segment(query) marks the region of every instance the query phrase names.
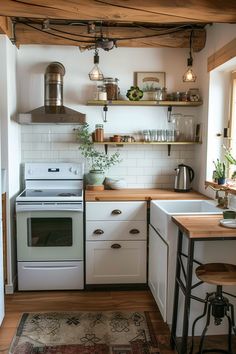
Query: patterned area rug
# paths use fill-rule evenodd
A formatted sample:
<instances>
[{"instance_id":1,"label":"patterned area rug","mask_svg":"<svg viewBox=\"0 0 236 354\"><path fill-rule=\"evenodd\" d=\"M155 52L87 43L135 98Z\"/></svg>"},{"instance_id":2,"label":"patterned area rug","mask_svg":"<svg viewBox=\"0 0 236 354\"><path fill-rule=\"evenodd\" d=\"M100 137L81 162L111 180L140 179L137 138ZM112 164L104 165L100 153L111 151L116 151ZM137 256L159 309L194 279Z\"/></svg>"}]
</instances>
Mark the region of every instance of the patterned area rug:
<instances>
[{"instance_id":1,"label":"patterned area rug","mask_svg":"<svg viewBox=\"0 0 236 354\"><path fill-rule=\"evenodd\" d=\"M53 312L49 313L25 313L22 317L8 354L110 354L149 354L159 353L158 345L153 331L148 313L144 312Z\"/></svg>"}]
</instances>

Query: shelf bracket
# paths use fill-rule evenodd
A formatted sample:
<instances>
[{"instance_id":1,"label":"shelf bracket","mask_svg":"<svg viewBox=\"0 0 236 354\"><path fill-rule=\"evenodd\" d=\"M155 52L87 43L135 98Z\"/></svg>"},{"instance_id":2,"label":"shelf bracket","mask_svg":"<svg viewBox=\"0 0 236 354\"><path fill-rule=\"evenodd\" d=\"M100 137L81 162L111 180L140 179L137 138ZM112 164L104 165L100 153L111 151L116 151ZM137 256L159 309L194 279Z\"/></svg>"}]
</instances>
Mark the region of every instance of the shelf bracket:
<instances>
[{"instance_id":1,"label":"shelf bracket","mask_svg":"<svg viewBox=\"0 0 236 354\"><path fill-rule=\"evenodd\" d=\"M103 109L104 114L103 117L103 122L106 123L107 121L107 116L108 108L107 104L104 104Z\"/></svg>"},{"instance_id":2,"label":"shelf bracket","mask_svg":"<svg viewBox=\"0 0 236 354\"><path fill-rule=\"evenodd\" d=\"M107 156L108 150L108 144L104 144L105 153Z\"/></svg>"},{"instance_id":3,"label":"shelf bracket","mask_svg":"<svg viewBox=\"0 0 236 354\"><path fill-rule=\"evenodd\" d=\"M171 148L171 144L168 144L168 156L170 156Z\"/></svg>"},{"instance_id":4,"label":"shelf bracket","mask_svg":"<svg viewBox=\"0 0 236 354\"><path fill-rule=\"evenodd\" d=\"M168 106L167 115L167 120L169 124L171 121L172 106Z\"/></svg>"}]
</instances>

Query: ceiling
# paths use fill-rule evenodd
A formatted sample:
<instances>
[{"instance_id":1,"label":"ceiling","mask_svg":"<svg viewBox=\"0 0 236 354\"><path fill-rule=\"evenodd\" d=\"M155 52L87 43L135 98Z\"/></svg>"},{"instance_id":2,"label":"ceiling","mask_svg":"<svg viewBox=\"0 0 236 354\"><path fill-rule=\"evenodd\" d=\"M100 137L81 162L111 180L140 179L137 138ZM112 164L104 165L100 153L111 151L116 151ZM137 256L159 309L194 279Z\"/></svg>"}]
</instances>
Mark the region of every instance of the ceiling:
<instances>
[{"instance_id":1,"label":"ceiling","mask_svg":"<svg viewBox=\"0 0 236 354\"><path fill-rule=\"evenodd\" d=\"M106 49L114 44L120 47L156 47L189 48L191 39L191 46L194 51L199 51L204 47L206 39L206 26L215 23L236 23L236 0L230 0L225 1L219 0L133 0L44 0L1 0L0 9L0 33L6 33L17 46L28 44L70 45L79 46L81 50L99 47Z\"/></svg>"}]
</instances>

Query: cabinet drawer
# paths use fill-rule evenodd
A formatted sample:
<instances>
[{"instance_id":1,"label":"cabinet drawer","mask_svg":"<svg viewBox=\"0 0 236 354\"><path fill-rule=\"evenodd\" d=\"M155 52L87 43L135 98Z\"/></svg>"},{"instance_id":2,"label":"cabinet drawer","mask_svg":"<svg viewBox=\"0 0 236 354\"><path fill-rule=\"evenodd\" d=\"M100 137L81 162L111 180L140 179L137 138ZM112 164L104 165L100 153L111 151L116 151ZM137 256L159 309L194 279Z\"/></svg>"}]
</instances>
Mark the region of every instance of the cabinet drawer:
<instances>
[{"instance_id":1,"label":"cabinet drawer","mask_svg":"<svg viewBox=\"0 0 236 354\"><path fill-rule=\"evenodd\" d=\"M107 220L111 221L132 220L141 220L146 221L146 202L139 202L86 202L86 220Z\"/></svg>"},{"instance_id":2,"label":"cabinet drawer","mask_svg":"<svg viewBox=\"0 0 236 354\"><path fill-rule=\"evenodd\" d=\"M86 239L95 241L110 240L144 240L147 238L146 225L146 221L108 221L104 222L100 221L88 221L86 224Z\"/></svg>"},{"instance_id":3,"label":"cabinet drawer","mask_svg":"<svg viewBox=\"0 0 236 354\"><path fill-rule=\"evenodd\" d=\"M101 242L91 241L86 241L86 284L111 284L134 283L146 283L146 241L105 241Z\"/></svg>"}]
</instances>

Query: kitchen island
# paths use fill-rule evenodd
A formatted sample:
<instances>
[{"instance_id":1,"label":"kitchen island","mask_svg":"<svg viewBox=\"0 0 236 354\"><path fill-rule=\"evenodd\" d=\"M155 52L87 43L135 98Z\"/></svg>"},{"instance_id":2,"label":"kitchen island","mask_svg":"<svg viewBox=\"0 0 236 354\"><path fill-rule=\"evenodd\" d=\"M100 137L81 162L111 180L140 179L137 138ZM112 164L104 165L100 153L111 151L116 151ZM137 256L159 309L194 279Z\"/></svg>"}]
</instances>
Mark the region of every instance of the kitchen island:
<instances>
[{"instance_id":1,"label":"kitchen island","mask_svg":"<svg viewBox=\"0 0 236 354\"><path fill-rule=\"evenodd\" d=\"M172 220L179 228L177 255L176 275L173 316L171 335L171 342L173 347L175 346L179 353L183 354L187 353L187 348L189 324L189 318L191 310L191 301L192 289L197 286L193 280L193 268L194 262L198 264L201 263L195 260L194 255L195 242L200 241L229 241L236 240L236 230L223 227L219 224L220 219L222 219L222 215L209 215L205 216L173 216ZM177 321L180 313L179 308L179 290L181 289L184 295L183 321L182 322L182 336L180 346L177 345L176 335L177 325ZM187 241L187 255L183 249L183 235ZM187 256L186 266L185 269L182 261L182 259ZM224 248L221 249L222 257L220 261L224 262L223 258ZM185 279L183 284L183 278L180 273L185 274ZM205 263L210 262L206 258ZM232 263L229 259L228 263ZM235 294L233 290L231 292Z\"/></svg>"}]
</instances>

